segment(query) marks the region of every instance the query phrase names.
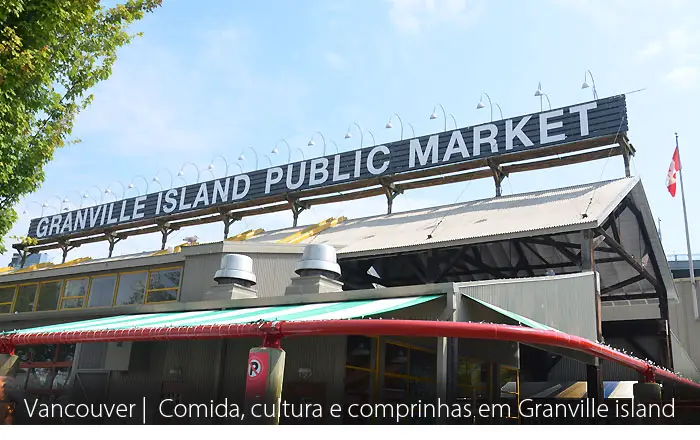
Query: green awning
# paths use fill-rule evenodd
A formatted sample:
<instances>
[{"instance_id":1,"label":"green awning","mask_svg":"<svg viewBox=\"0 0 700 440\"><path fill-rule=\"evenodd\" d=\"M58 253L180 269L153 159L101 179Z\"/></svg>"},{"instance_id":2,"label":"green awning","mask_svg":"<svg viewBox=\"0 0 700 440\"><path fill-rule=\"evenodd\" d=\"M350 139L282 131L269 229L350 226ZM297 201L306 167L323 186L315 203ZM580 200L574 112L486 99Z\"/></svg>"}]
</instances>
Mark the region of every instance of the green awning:
<instances>
[{"instance_id":1,"label":"green awning","mask_svg":"<svg viewBox=\"0 0 700 440\"><path fill-rule=\"evenodd\" d=\"M548 330L559 331L556 329L548 326L528 318L507 310L501 308L468 295L464 295L468 298L483 306L488 308L502 315L523 325L535 329Z\"/></svg>"},{"instance_id":2,"label":"green awning","mask_svg":"<svg viewBox=\"0 0 700 440\"><path fill-rule=\"evenodd\" d=\"M26 334L69 331L122 330L143 328L189 327L202 325L231 324L241 324L265 321L302 321L331 320L360 318L377 315L421 304L437 298L442 295L427 295L426 296L331 302L295 305L243 308L236 309L128 315L124 315L18 330L0 334Z\"/></svg>"}]
</instances>

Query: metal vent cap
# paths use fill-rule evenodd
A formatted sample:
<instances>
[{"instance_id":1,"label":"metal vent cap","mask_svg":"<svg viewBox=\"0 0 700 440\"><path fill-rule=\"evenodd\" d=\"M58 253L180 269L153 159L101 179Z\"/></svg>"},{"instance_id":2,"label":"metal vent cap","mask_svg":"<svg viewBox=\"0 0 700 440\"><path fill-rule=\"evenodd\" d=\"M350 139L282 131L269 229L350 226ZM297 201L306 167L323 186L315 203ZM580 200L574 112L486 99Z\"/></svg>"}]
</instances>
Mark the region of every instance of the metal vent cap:
<instances>
[{"instance_id":1,"label":"metal vent cap","mask_svg":"<svg viewBox=\"0 0 700 440\"><path fill-rule=\"evenodd\" d=\"M326 244L309 244L305 248L301 259L297 266L296 273L300 275L318 271L332 274L338 278L341 274L341 270L337 261L335 248Z\"/></svg>"},{"instance_id":2,"label":"metal vent cap","mask_svg":"<svg viewBox=\"0 0 700 440\"><path fill-rule=\"evenodd\" d=\"M220 269L215 273L214 280L220 283L225 283L228 281L239 281L248 287L257 284L256 276L253 271L253 262L251 258L247 256L238 254L227 254L222 257Z\"/></svg>"}]
</instances>

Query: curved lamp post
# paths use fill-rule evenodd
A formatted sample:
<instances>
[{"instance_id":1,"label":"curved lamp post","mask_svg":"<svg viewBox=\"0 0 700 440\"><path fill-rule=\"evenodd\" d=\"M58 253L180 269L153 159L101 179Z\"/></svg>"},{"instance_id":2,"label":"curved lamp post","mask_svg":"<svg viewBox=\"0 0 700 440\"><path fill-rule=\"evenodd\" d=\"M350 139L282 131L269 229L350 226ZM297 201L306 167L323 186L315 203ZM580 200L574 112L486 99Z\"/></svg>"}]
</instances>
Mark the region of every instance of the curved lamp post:
<instances>
[{"instance_id":1,"label":"curved lamp post","mask_svg":"<svg viewBox=\"0 0 700 440\"><path fill-rule=\"evenodd\" d=\"M300 148L295 149L298 151L299 151L302 158L302 161L306 160L305 159L304 153L302 149Z\"/></svg>"},{"instance_id":2,"label":"curved lamp post","mask_svg":"<svg viewBox=\"0 0 700 440\"><path fill-rule=\"evenodd\" d=\"M171 172L167 168L163 168L157 172L153 178L152 181L158 183L161 187L163 190L163 186L160 182L159 175L160 171L165 171L168 175L170 179L170 186L167 188L171 189L173 186L173 177Z\"/></svg>"},{"instance_id":3,"label":"curved lamp post","mask_svg":"<svg viewBox=\"0 0 700 440\"><path fill-rule=\"evenodd\" d=\"M372 130L367 130L368 134L372 137L373 146L377 145L376 142L376 141L375 137L371 131Z\"/></svg>"},{"instance_id":4,"label":"curved lamp post","mask_svg":"<svg viewBox=\"0 0 700 440\"><path fill-rule=\"evenodd\" d=\"M97 186L93 185L89 188L94 188L98 190L97 193L99 197L99 203L101 204L103 201L103 190ZM97 205L96 198L91 197L88 191L85 191L82 196L83 199L87 199L91 198Z\"/></svg>"},{"instance_id":5,"label":"curved lamp post","mask_svg":"<svg viewBox=\"0 0 700 440\"><path fill-rule=\"evenodd\" d=\"M389 129L393 128L392 119L393 116L396 116L399 121L400 125L400 140L403 140L403 137L404 125L400 116L396 113L394 113L390 118L387 123L385 127L385 128Z\"/></svg>"},{"instance_id":6,"label":"curved lamp post","mask_svg":"<svg viewBox=\"0 0 700 440\"><path fill-rule=\"evenodd\" d=\"M455 126L455 130L456 128L457 130L458 126L456 119L453 114L449 114L448 116L452 119Z\"/></svg>"},{"instance_id":7,"label":"curved lamp post","mask_svg":"<svg viewBox=\"0 0 700 440\"><path fill-rule=\"evenodd\" d=\"M307 145L308 146L315 146L314 137L315 134L319 134L321 136L323 143L323 156L327 155L326 154L326 141L324 136L320 131L316 131L309 141Z\"/></svg>"},{"instance_id":8,"label":"curved lamp post","mask_svg":"<svg viewBox=\"0 0 700 440\"><path fill-rule=\"evenodd\" d=\"M353 122L355 123L350 124L346 133L344 137L345 139L349 139L352 138L351 129L354 126L358 128L360 135L360 148L363 148L363 142L364 134L361 127L360 126L357 122Z\"/></svg>"},{"instance_id":9,"label":"curved lamp post","mask_svg":"<svg viewBox=\"0 0 700 440\"><path fill-rule=\"evenodd\" d=\"M271 167L273 166L272 160L269 155L265 154L263 156L268 160L270 168Z\"/></svg>"},{"instance_id":10,"label":"curved lamp post","mask_svg":"<svg viewBox=\"0 0 700 440\"><path fill-rule=\"evenodd\" d=\"M257 152L251 147L247 147L243 150L244 152L247 148L248 149L252 151L255 159L255 166L254 170L257 170L258 168L259 161ZM245 160L245 156L243 152L241 152L240 156L238 158L239 161L241 161Z\"/></svg>"},{"instance_id":11,"label":"curved lamp post","mask_svg":"<svg viewBox=\"0 0 700 440\"><path fill-rule=\"evenodd\" d=\"M336 154L340 153L339 147L338 146L336 142L332 140L328 142L332 143L335 147L336 151Z\"/></svg>"},{"instance_id":12,"label":"curved lamp post","mask_svg":"<svg viewBox=\"0 0 700 440\"><path fill-rule=\"evenodd\" d=\"M447 131L447 115L445 109L441 104L437 104L434 108L432 114L431 112L430 119L432 120L437 119L436 109L438 105L441 108L443 114L444 124L444 131Z\"/></svg>"},{"instance_id":13,"label":"curved lamp post","mask_svg":"<svg viewBox=\"0 0 700 440\"><path fill-rule=\"evenodd\" d=\"M25 202L25 207L23 211L22 212L23 215L27 215L29 212L27 208L27 205L31 204L35 204L39 206L41 209L41 215L43 218L44 210L45 206L38 202L34 201L29 201Z\"/></svg>"},{"instance_id":14,"label":"curved lamp post","mask_svg":"<svg viewBox=\"0 0 700 440\"><path fill-rule=\"evenodd\" d=\"M588 75L590 77L592 84L592 90L594 99L597 100L598 98L594 79L592 74L590 70L586 70L584 73L584 81L581 87L581 89L585 89L589 87L589 86L586 80Z\"/></svg>"},{"instance_id":15,"label":"curved lamp post","mask_svg":"<svg viewBox=\"0 0 700 440\"><path fill-rule=\"evenodd\" d=\"M541 107L541 111L543 111L543 102L542 98L546 96L549 105L550 111L551 109L551 103L547 94L543 93L542 90L541 83L538 83L538 87L534 95L535 96L540 98Z\"/></svg>"},{"instance_id":16,"label":"curved lamp post","mask_svg":"<svg viewBox=\"0 0 700 440\"><path fill-rule=\"evenodd\" d=\"M281 142L282 142L287 146L288 152L288 164L291 163L291 147L288 142L284 139L279 139L276 143L272 151L271 150L271 154L278 154L279 152L277 145Z\"/></svg>"},{"instance_id":17,"label":"curved lamp post","mask_svg":"<svg viewBox=\"0 0 700 440\"><path fill-rule=\"evenodd\" d=\"M407 124L411 129L412 133L412 137L414 138L416 137L415 134L415 130L412 124L411 123L407 123Z\"/></svg>"},{"instance_id":18,"label":"curved lamp post","mask_svg":"<svg viewBox=\"0 0 700 440\"><path fill-rule=\"evenodd\" d=\"M79 191L75 190L73 190L68 193L69 194L77 194L78 196L78 200L80 203L79 207L82 208L83 204L82 198L83 200L83 198ZM67 203L68 201L68 196L64 197L64 201Z\"/></svg>"},{"instance_id":19,"label":"curved lamp post","mask_svg":"<svg viewBox=\"0 0 700 440\"><path fill-rule=\"evenodd\" d=\"M227 160L221 155L215 155L211 160L207 168L207 170L211 172L213 178L215 178L215 176L214 171L215 167L214 163L215 159L219 158L224 162L225 166L225 170L224 177L228 176L229 168L229 166ZM241 168L241 173L242 171L242 167L238 166Z\"/></svg>"},{"instance_id":20,"label":"curved lamp post","mask_svg":"<svg viewBox=\"0 0 700 440\"><path fill-rule=\"evenodd\" d=\"M192 162L188 162L190 161L184 163L181 167L179 172L178 172L177 176L182 178L185 182L186 185L188 181L184 178L185 174L184 170L185 166L190 165L197 171L197 179L196 183L200 183L199 182L201 178L201 171L197 165Z\"/></svg>"},{"instance_id":21,"label":"curved lamp post","mask_svg":"<svg viewBox=\"0 0 700 440\"><path fill-rule=\"evenodd\" d=\"M491 123L493 120L493 107L496 106L499 110L501 117L502 120L503 118L503 113L501 108L499 104L497 103L492 103L490 96L486 93L484 92L480 98L479 103L478 103L476 108L478 109L482 109L485 107L482 100L483 96L487 96L486 97L489 103L490 113L490 117Z\"/></svg>"},{"instance_id":22,"label":"curved lamp post","mask_svg":"<svg viewBox=\"0 0 700 440\"><path fill-rule=\"evenodd\" d=\"M119 181L115 181L111 183L110 183L108 187L105 189L104 193L106 194L110 194L114 195L116 200L120 200L114 193L111 188L112 183L116 183L120 185L122 190L121 199L124 199L125 192L125 186Z\"/></svg>"},{"instance_id":23,"label":"curved lamp post","mask_svg":"<svg viewBox=\"0 0 700 440\"><path fill-rule=\"evenodd\" d=\"M127 187L129 189L136 189L137 195L141 195L140 191L138 189L134 184L134 180L138 178L142 179L145 183L146 184L146 188L144 194L148 194L149 186L148 181L145 176L140 175L136 175L138 176L134 176L130 182Z\"/></svg>"},{"instance_id":24,"label":"curved lamp post","mask_svg":"<svg viewBox=\"0 0 700 440\"><path fill-rule=\"evenodd\" d=\"M67 199L63 198L60 197L56 195L52 195L47 198L44 202L42 206L45 208L48 207L52 207L47 202L53 198L57 199L59 202L59 207L57 208L53 207L59 212L63 209L63 205L67 202Z\"/></svg>"}]
</instances>

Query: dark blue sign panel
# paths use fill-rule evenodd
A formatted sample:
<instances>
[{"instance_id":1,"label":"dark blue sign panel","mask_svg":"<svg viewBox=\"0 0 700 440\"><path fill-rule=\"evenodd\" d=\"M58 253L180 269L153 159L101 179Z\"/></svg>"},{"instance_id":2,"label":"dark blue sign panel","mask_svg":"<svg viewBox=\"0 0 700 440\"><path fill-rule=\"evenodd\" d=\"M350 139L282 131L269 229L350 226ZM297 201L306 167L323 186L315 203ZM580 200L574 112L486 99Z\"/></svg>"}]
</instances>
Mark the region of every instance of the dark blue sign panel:
<instances>
[{"instance_id":1,"label":"dark blue sign panel","mask_svg":"<svg viewBox=\"0 0 700 440\"><path fill-rule=\"evenodd\" d=\"M567 143L613 135L627 131L626 103L624 95L449 131L306 160L172 189L35 219L31 221L28 236L39 239L56 239L78 233L95 232L137 221L164 219L171 215L195 211L283 194L356 181L507 154L525 150L544 149Z\"/></svg>"}]
</instances>

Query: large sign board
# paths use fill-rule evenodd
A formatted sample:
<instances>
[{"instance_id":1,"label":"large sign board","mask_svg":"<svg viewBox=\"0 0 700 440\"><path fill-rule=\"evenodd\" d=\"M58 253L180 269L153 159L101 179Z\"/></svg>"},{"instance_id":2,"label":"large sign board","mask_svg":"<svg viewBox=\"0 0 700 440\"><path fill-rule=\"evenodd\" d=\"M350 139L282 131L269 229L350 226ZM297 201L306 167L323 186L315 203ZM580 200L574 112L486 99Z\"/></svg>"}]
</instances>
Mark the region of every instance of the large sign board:
<instances>
[{"instance_id":1,"label":"large sign board","mask_svg":"<svg viewBox=\"0 0 700 440\"><path fill-rule=\"evenodd\" d=\"M176 188L33 219L27 236L42 240L57 239L79 233L98 232L137 221L165 219L171 215L190 212L319 187L329 186L508 154L525 150L544 149L567 143L613 135L627 131L626 99L623 95L575 105L414 138L306 160Z\"/></svg>"}]
</instances>

